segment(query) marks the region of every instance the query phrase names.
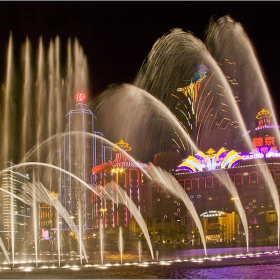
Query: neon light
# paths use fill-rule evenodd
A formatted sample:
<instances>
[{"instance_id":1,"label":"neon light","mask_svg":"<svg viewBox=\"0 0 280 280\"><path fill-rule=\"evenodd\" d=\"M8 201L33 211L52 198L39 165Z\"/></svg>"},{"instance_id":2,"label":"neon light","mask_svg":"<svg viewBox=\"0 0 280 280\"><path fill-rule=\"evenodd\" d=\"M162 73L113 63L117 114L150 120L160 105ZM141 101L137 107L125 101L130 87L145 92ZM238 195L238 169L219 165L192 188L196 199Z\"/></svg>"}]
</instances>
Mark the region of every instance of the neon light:
<instances>
[{"instance_id":1,"label":"neon light","mask_svg":"<svg viewBox=\"0 0 280 280\"><path fill-rule=\"evenodd\" d=\"M125 143L122 139L117 143L116 144L116 145L127 152L132 150L132 149L126 141ZM117 149L115 148L113 148L113 151L117 151Z\"/></svg>"},{"instance_id":2,"label":"neon light","mask_svg":"<svg viewBox=\"0 0 280 280\"><path fill-rule=\"evenodd\" d=\"M256 118L257 120L258 118L258 120L271 118L272 116L271 112L268 110L263 109L257 113Z\"/></svg>"},{"instance_id":3,"label":"neon light","mask_svg":"<svg viewBox=\"0 0 280 280\"><path fill-rule=\"evenodd\" d=\"M196 172L196 168L192 165L194 164L187 163L186 161L184 162L178 166L178 169L181 169L179 170L184 169L190 169L190 171L195 172Z\"/></svg>"},{"instance_id":4,"label":"neon light","mask_svg":"<svg viewBox=\"0 0 280 280\"><path fill-rule=\"evenodd\" d=\"M228 165L231 160L237 156L238 156L238 153L235 151L233 150L231 151L226 155L221 164L222 169L223 169Z\"/></svg>"},{"instance_id":5,"label":"neon light","mask_svg":"<svg viewBox=\"0 0 280 280\"><path fill-rule=\"evenodd\" d=\"M196 170L194 166L188 163L184 162L178 166L178 170L187 169L188 169L192 172L196 172Z\"/></svg>"},{"instance_id":6,"label":"neon light","mask_svg":"<svg viewBox=\"0 0 280 280\"><path fill-rule=\"evenodd\" d=\"M221 165L222 170L223 169L228 165L228 167L229 167L230 162L231 164L237 160L239 160L238 156L240 156L234 151L230 151L232 152L231 155L229 152L228 156L230 154L230 156L224 159Z\"/></svg>"},{"instance_id":7,"label":"neon light","mask_svg":"<svg viewBox=\"0 0 280 280\"><path fill-rule=\"evenodd\" d=\"M205 212L200 215L202 217L216 217L221 216L225 214L226 213L222 211L218 211L213 210L206 212Z\"/></svg>"},{"instance_id":8,"label":"neon light","mask_svg":"<svg viewBox=\"0 0 280 280\"><path fill-rule=\"evenodd\" d=\"M85 101L86 97L86 94L82 92L78 92L75 97L75 98L77 102L81 102Z\"/></svg>"},{"instance_id":9,"label":"neon light","mask_svg":"<svg viewBox=\"0 0 280 280\"><path fill-rule=\"evenodd\" d=\"M232 159L233 160L229 162L228 167L229 168L231 168L235 165L241 160L243 159L242 156L238 155L236 156Z\"/></svg>"},{"instance_id":10,"label":"neon light","mask_svg":"<svg viewBox=\"0 0 280 280\"><path fill-rule=\"evenodd\" d=\"M228 151L223 147L217 152L216 157L219 158L224 152Z\"/></svg>"},{"instance_id":11,"label":"neon light","mask_svg":"<svg viewBox=\"0 0 280 280\"><path fill-rule=\"evenodd\" d=\"M270 150L266 155L266 158L276 157L280 157L280 152L278 151L274 151Z\"/></svg>"},{"instance_id":12,"label":"neon light","mask_svg":"<svg viewBox=\"0 0 280 280\"><path fill-rule=\"evenodd\" d=\"M272 128L280 128L280 126L270 125L262 125L264 126L256 127L255 130L269 129Z\"/></svg>"},{"instance_id":13,"label":"neon light","mask_svg":"<svg viewBox=\"0 0 280 280\"><path fill-rule=\"evenodd\" d=\"M192 172L202 171L205 170L207 171L219 169L231 168L235 165L244 157L240 155L240 154L233 150L228 152L225 148L221 148L217 153L214 152L216 151L211 148L206 152L208 154L207 155L200 151L194 156L190 156L186 159L178 166L178 170L187 169Z\"/></svg>"},{"instance_id":14,"label":"neon light","mask_svg":"<svg viewBox=\"0 0 280 280\"><path fill-rule=\"evenodd\" d=\"M243 155L243 160L248 160L253 159L264 158L264 154L263 154L259 152L252 154Z\"/></svg>"}]
</instances>

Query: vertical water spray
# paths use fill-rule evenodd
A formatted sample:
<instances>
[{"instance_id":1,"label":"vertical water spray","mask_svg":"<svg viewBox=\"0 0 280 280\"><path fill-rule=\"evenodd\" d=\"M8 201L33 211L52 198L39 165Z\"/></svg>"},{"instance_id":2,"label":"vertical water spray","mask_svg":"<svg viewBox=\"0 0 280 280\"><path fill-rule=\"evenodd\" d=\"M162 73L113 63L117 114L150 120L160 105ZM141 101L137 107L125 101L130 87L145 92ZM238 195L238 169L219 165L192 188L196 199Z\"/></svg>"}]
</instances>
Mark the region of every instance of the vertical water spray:
<instances>
[{"instance_id":1,"label":"vertical water spray","mask_svg":"<svg viewBox=\"0 0 280 280\"><path fill-rule=\"evenodd\" d=\"M38 222L37 209L36 192L35 176L35 172L33 169L33 177L32 175L33 183L32 201L33 205L33 226L34 240L35 258L36 268L38 265Z\"/></svg>"},{"instance_id":2,"label":"vertical water spray","mask_svg":"<svg viewBox=\"0 0 280 280\"><path fill-rule=\"evenodd\" d=\"M22 57L24 63L22 68L14 69L13 39L11 34L7 50L7 61L5 82L1 99L1 129L6 132L2 134L0 142L3 149L1 151L3 161L8 159L17 162L19 156L24 163L26 160L26 151L30 149L33 145L37 146L43 139L47 139L65 129L65 118L66 112L72 109L73 102L75 91L83 91L88 92L88 77L87 60L76 37L73 43L71 39L68 40L67 67L62 65L63 59L61 53L60 40L58 36L54 41L51 41L45 54L42 36L39 40L37 51L32 52L30 40L27 37L24 43ZM56 146L59 140L55 140L52 145L44 149L36 149L36 154L32 154L32 160L43 162L47 162L56 163L57 159ZM39 172L41 167L37 166L36 180L48 178L51 191L54 185L56 178L53 174L46 174L53 171ZM38 250L37 245L38 233L34 223L34 238L35 254L36 260L38 257ZM33 221L37 220L36 197L36 193L33 200ZM16 93L20 98L20 102L15 102ZM84 170L78 174L78 176L84 177ZM13 144L16 138L16 145ZM15 133L18 128L19 133ZM86 157L86 152L82 154ZM32 179L35 180L35 174ZM13 227L14 223L10 225Z\"/></svg>"},{"instance_id":3,"label":"vertical water spray","mask_svg":"<svg viewBox=\"0 0 280 280\"><path fill-rule=\"evenodd\" d=\"M61 71L61 53L60 55L61 49L61 44L58 35L55 39L54 49L55 55L55 66L54 73L55 71L54 84L54 94L55 116L56 124L54 133L56 134L64 130L65 127L64 118L61 117L67 108L64 103L65 101L64 91L63 86L63 79ZM72 97L74 93L72 91Z\"/></svg>"},{"instance_id":4,"label":"vertical water spray","mask_svg":"<svg viewBox=\"0 0 280 280\"><path fill-rule=\"evenodd\" d=\"M8 46L7 57L6 78L5 82L4 93L4 99L2 103L4 107L2 115L2 131L6 131L2 135L1 151L1 155L2 161L10 160L13 143L12 139L14 130L13 129L13 109L12 94L13 74L14 69L13 68L13 41L12 34L10 34Z\"/></svg>"},{"instance_id":5,"label":"vertical water spray","mask_svg":"<svg viewBox=\"0 0 280 280\"><path fill-rule=\"evenodd\" d=\"M54 134L54 128L56 121L56 113L55 96L56 92L55 91L55 79L56 75L55 62L55 48L53 40L51 40L49 45L48 54L48 79L49 91L47 97L47 108L48 106L47 113L47 138ZM52 113L49 112L54 112Z\"/></svg>"},{"instance_id":6,"label":"vertical water spray","mask_svg":"<svg viewBox=\"0 0 280 280\"><path fill-rule=\"evenodd\" d=\"M159 260L159 252L160 251L156 250L156 257L157 263Z\"/></svg>"},{"instance_id":7,"label":"vertical water spray","mask_svg":"<svg viewBox=\"0 0 280 280\"><path fill-rule=\"evenodd\" d=\"M37 109L35 114L39 117L36 118L36 145L39 145L40 142L44 137L45 130L46 128L44 124L44 118L38 116L46 115L45 114L46 110L46 106L45 102L47 98L47 86L44 76L45 78L45 68L44 49L42 36L39 40L38 52L37 63L37 76L36 78L35 89L37 93L36 96L36 107ZM41 161L41 158L40 149L37 149L36 158L37 161Z\"/></svg>"},{"instance_id":8,"label":"vertical water spray","mask_svg":"<svg viewBox=\"0 0 280 280\"><path fill-rule=\"evenodd\" d=\"M141 263L142 257L142 245L140 240L138 240L138 253L139 263Z\"/></svg>"},{"instance_id":9,"label":"vertical water spray","mask_svg":"<svg viewBox=\"0 0 280 280\"><path fill-rule=\"evenodd\" d=\"M61 257L61 231L60 226L61 228L60 220L60 216L58 210L57 211L57 244L58 260L58 264L60 267Z\"/></svg>"},{"instance_id":10,"label":"vertical water spray","mask_svg":"<svg viewBox=\"0 0 280 280\"><path fill-rule=\"evenodd\" d=\"M6 249L1 237L0 238L0 246L4 254L9 265L11 265L11 263L10 258L8 254L7 249Z\"/></svg>"},{"instance_id":11,"label":"vertical water spray","mask_svg":"<svg viewBox=\"0 0 280 280\"><path fill-rule=\"evenodd\" d=\"M104 232L103 223L101 219L100 218L99 227L99 237L100 241L99 239L100 243L100 259L102 266L104 263Z\"/></svg>"},{"instance_id":12,"label":"vertical water spray","mask_svg":"<svg viewBox=\"0 0 280 280\"><path fill-rule=\"evenodd\" d=\"M33 104L32 88L31 87L32 80L31 57L31 47L30 42L27 37L24 46L23 51L24 67L24 71L23 76L24 76L21 105L22 115L21 140L22 138L21 147L21 157L23 157L24 156L26 152L27 144L30 140L31 135L33 134L32 127L30 127L31 120L31 116L30 112L32 112Z\"/></svg>"},{"instance_id":13,"label":"vertical water spray","mask_svg":"<svg viewBox=\"0 0 280 280\"><path fill-rule=\"evenodd\" d=\"M123 261L123 246L124 248L123 243L123 235L122 228L120 225L119 230L119 245L120 259L121 265Z\"/></svg>"},{"instance_id":14,"label":"vertical water spray","mask_svg":"<svg viewBox=\"0 0 280 280\"><path fill-rule=\"evenodd\" d=\"M82 252L83 236L82 219L82 210L81 203L82 202L78 201L78 215L79 231L79 247L80 263L81 267L82 265L83 256Z\"/></svg>"},{"instance_id":15,"label":"vertical water spray","mask_svg":"<svg viewBox=\"0 0 280 280\"><path fill-rule=\"evenodd\" d=\"M10 235L11 241L11 247L12 261L12 265L14 268L15 258L15 205L14 198L11 194L10 196L10 216L11 220L10 222L11 228L10 226L10 231L11 237ZM10 187L11 189L11 193L14 193L14 187L12 183Z\"/></svg>"},{"instance_id":16,"label":"vertical water spray","mask_svg":"<svg viewBox=\"0 0 280 280\"><path fill-rule=\"evenodd\" d=\"M228 16L219 19L217 22L211 21L207 32L206 43L209 50L216 59L220 60L227 56L231 57L242 65L242 69L239 70L242 74L243 84L250 89L250 94L243 98L245 105L244 111L247 111L252 102L259 103L258 106L264 106L274 113L272 115L273 122L275 125L274 129L276 133L277 143L280 147L280 133L277 125L276 115L271 100L270 94L268 89L258 61L255 54L253 47L248 37L240 23L234 21ZM257 163L262 167L258 168L265 178L266 184L271 194L277 215L278 227L278 251L280 244L280 219L279 196L277 188L275 183L264 160L260 159L256 159ZM245 124L239 109L231 94L230 96L234 111L235 114L238 119L242 132L245 136L245 140L247 147L251 150L255 149L246 131ZM220 76L224 76L222 72Z\"/></svg>"},{"instance_id":17,"label":"vertical water spray","mask_svg":"<svg viewBox=\"0 0 280 280\"><path fill-rule=\"evenodd\" d=\"M177 80L181 76L181 72L186 73L188 70L201 62L209 67L215 74L213 81L219 85L221 85L224 90L224 94L231 109L231 116L236 118L241 128L242 133L244 133L247 146L252 148L252 144L250 140L249 135L245 133L247 130L242 116L238 107L230 85L224 74L203 43L192 35L183 32L179 30L173 30L173 31L156 42L147 60L139 72L138 79L136 79L136 84L146 89L156 95L165 91L164 87L171 88L165 84L174 76ZM279 206L277 190L273 181L266 167L265 170L261 170L267 180L267 184L272 194L277 213L279 213ZM175 57L173 65L179 65L188 64L183 71L176 69L176 71L173 75L169 71L166 73L160 70L167 68L171 54ZM231 44L234 43L225 36L225 38L213 39L218 46L220 46L220 42L227 39L227 44ZM223 46L218 53L224 56L227 49ZM219 108L218 104L208 104ZM241 216L245 216L245 213L239 213ZM248 44L243 40L241 44ZM216 34L211 33L211 37ZM240 53L239 48L238 50L238 56ZM243 212L244 212L244 209L239 209ZM252 65L257 68L256 64ZM174 67L170 67L170 69L174 69ZM230 45L228 49L231 50Z\"/></svg>"},{"instance_id":18,"label":"vertical water spray","mask_svg":"<svg viewBox=\"0 0 280 280\"><path fill-rule=\"evenodd\" d=\"M213 173L219 180L227 189L231 195L235 200L234 202L236 206L238 212L240 216L245 234L247 249L247 254L249 251L249 231L248 224L245 212L241 202L236 188L232 181L229 177L229 174L224 170L221 170L217 171L213 171ZM236 217L236 212L235 214L235 219Z\"/></svg>"},{"instance_id":19,"label":"vertical water spray","mask_svg":"<svg viewBox=\"0 0 280 280\"><path fill-rule=\"evenodd\" d=\"M152 258L154 261L154 256L152 246L150 237L148 231L147 226L144 220L142 215L139 213L139 209L137 207L126 193L119 185L114 185L116 186L115 189L117 190L117 194L115 194L115 197L110 196L110 197L116 204L118 198L119 203L125 204L126 206L132 214L140 227L148 244L148 246L150 250Z\"/></svg>"},{"instance_id":20,"label":"vertical water spray","mask_svg":"<svg viewBox=\"0 0 280 280\"><path fill-rule=\"evenodd\" d=\"M205 257L207 257L207 252L205 238L203 228L199 217L196 211L194 206L191 201L189 197L182 187L171 174L165 171L160 168L156 167L151 163L150 164L148 164L152 167L147 172L155 182L158 182L164 187L171 193L182 200L185 205L191 214L198 229L201 237L202 245L203 243Z\"/></svg>"}]
</instances>

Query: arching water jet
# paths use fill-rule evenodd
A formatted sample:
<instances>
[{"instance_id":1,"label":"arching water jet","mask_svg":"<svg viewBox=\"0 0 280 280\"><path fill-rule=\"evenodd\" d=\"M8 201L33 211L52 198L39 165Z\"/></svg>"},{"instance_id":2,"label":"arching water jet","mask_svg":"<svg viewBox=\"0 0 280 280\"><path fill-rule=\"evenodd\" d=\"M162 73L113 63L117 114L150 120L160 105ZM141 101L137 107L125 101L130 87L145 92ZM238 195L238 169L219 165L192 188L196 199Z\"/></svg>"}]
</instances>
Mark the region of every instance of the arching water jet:
<instances>
[{"instance_id":1,"label":"arching water jet","mask_svg":"<svg viewBox=\"0 0 280 280\"><path fill-rule=\"evenodd\" d=\"M216 178L218 178L221 183L225 186L231 195L235 200L234 202L236 206L238 212L240 216L245 233L247 249L247 254L249 251L249 231L248 224L245 212L242 204L239 198L239 196L237 190L232 181L229 177L229 175L226 171L222 170L218 170L220 171L213 171L213 175L214 174Z\"/></svg>"},{"instance_id":2,"label":"arching water jet","mask_svg":"<svg viewBox=\"0 0 280 280\"><path fill-rule=\"evenodd\" d=\"M170 192L178 198L182 200L185 205L190 212L199 231L201 238L201 240L203 244L205 257L207 257L207 251L204 233L202 225L199 217L189 197L182 187L173 176L169 173L165 171L160 168L155 166L151 163L150 164L151 168L148 172L154 181L158 182Z\"/></svg>"},{"instance_id":3,"label":"arching water jet","mask_svg":"<svg viewBox=\"0 0 280 280\"><path fill-rule=\"evenodd\" d=\"M207 31L206 44L214 57L221 61L221 55L234 57L234 59L242 65L242 68L238 71L242 73L242 77L247 77L243 82L245 86L249 86L250 94L244 98L245 105L244 110L248 110L252 101L259 103L258 106L264 107L273 112L272 117L278 145L280 147L280 133L277 124L276 116L273 104L272 105L271 97L253 47L249 39L242 26L239 22L235 22L230 16L221 17L216 23L213 19L210 23ZM280 232L280 219L279 196L277 188L273 179L263 159L256 159L258 164L262 164L263 168L259 168L260 172L263 174L272 197L275 207L278 219L278 232ZM248 134L246 133L245 125L242 121L242 133L245 133L245 138L247 146L252 150L254 148ZM235 101L230 103L235 106L234 110L239 120L243 119ZM278 233L278 251L280 244ZM231 40L227 40L229 37Z\"/></svg>"}]
</instances>

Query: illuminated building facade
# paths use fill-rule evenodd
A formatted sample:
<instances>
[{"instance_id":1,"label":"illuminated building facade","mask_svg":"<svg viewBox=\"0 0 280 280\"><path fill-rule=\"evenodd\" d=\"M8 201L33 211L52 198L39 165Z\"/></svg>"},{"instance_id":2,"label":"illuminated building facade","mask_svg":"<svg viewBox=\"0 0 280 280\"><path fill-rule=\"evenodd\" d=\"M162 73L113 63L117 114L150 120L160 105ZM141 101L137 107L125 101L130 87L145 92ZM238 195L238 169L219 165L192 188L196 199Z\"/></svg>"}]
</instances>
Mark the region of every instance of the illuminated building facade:
<instances>
[{"instance_id":1,"label":"illuminated building facade","mask_svg":"<svg viewBox=\"0 0 280 280\"><path fill-rule=\"evenodd\" d=\"M18 196L21 192L21 187L25 184L30 181L29 175L18 172L14 170L10 170L6 169L6 170L1 177L1 187L6 191L2 191L0 195L0 211L1 215L0 224L0 235L5 244L6 247L9 251L11 248L11 232L13 231L15 234L15 248L21 251L30 240L29 229L28 225L30 224L31 218L31 213L30 206L21 202L17 198L10 195L9 193L12 193ZM2 165L3 166L2 170L9 167L14 164L7 162Z\"/></svg>"},{"instance_id":2,"label":"illuminated building facade","mask_svg":"<svg viewBox=\"0 0 280 280\"><path fill-rule=\"evenodd\" d=\"M112 156L111 148L105 145L103 139L104 135L100 132L94 131L94 122L96 118L85 102L86 102L86 95L80 91L76 96L76 107L74 110L70 110L66 116L67 122L67 132L63 136L63 145L59 151L59 159L60 167L69 172L77 176L87 183L92 185L92 175L91 171L92 167L100 164L106 161L111 160ZM77 181L70 176L62 172L60 179L58 192L60 201L72 217L73 216L77 222L78 210L78 205L80 201L81 209L83 216L83 230L91 229L93 226L93 219L94 219L92 206L90 198L91 197L90 192L85 186L81 186ZM64 220L63 222L62 228L67 229L68 227Z\"/></svg>"},{"instance_id":3,"label":"illuminated building facade","mask_svg":"<svg viewBox=\"0 0 280 280\"><path fill-rule=\"evenodd\" d=\"M66 116L66 132L62 135L57 155L56 165L64 170L73 174L81 179L89 185L93 184L92 167L103 163L112 159L112 149L104 143L104 135L94 129L94 122L96 118L91 110L87 107L86 100L87 97L85 93L80 92L75 95L76 103L75 109L69 111ZM94 208L91 198L91 191L71 176L61 171L58 176L54 176L58 182L52 190L53 195L55 195L62 205L67 211L75 223L78 224L79 209L82 215L82 226L83 234L85 235L94 228L95 217ZM55 208L40 202L38 206L38 218L41 249L49 251L52 244L48 241L56 239L57 229L57 212ZM66 221L60 216L60 225L64 242L65 249L75 249L75 239Z\"/></svg>"},{"instance_id":4,"label":"illuminated building facade","mask_svg":"<svg viewBox=\"0 0 280 280\"><path fill-rule=\"evenodd\" d=\"M250 241L255 242L266 242L266 244L275 241L277 235L275 207L267 184L267 180L263 174L262 166L267 165L269 171L275 183L279 194L280 186L280 151L277 149L275 133L275 126L270 123L270 112L266 110L261 110L257 116L257 123L252 141L254 148L251 152L243 153L238 153L235 151L228 151L223 148L216 152L210 149L206 154L200 152L194 156L190 156L181 163L174 174L176 178L188 194L194 205L198 213L202 217L204 212L218 211L222 211L226 213L236 213L236 207L233 199L240 199L246 214L248 221L250 233ZM238 198L232 198L226 188L211 171L219 172L219 169L226 169L238 192ZM242 227L239 220L230 225L222 224L220 228L217 232L225 232L231 226L235 235L242 235ZM260 158L264 159L261 164L255 160Z\"/></svg>"},{"instance_id":5,"label":"illuminated building facade","mask_svg":"<svg viewBox=\"0 0 280 280\"><path fill-rule=\"evenodd\" d=\"M116 152L115 159L92 168L93 175L95 184L102 187L102 191L95 186L96 193L92 193L91 197L93 206L94 206L93 213L95 219L94 228L99 228L101 222L107 230L113 230L121 226L125 229L135 232L139 230L139 228L136 223L126 205L119 203L114 203L106 198L103 194L105 192L110 192L115 193L114 188L122 188L126 194L135 204L140 214L146 217L151 214L150 203L151 200L149 196L150 192L148 187L143 180L143 174L139 167L139 164L142 168L146 169L149 165L139 162L136 163L132 161L124 154L119 152L114 148L113 150ZM132 148L127 143L122 140L116 144L116 145L128 153Z\"/></svg>"}]
</instances>

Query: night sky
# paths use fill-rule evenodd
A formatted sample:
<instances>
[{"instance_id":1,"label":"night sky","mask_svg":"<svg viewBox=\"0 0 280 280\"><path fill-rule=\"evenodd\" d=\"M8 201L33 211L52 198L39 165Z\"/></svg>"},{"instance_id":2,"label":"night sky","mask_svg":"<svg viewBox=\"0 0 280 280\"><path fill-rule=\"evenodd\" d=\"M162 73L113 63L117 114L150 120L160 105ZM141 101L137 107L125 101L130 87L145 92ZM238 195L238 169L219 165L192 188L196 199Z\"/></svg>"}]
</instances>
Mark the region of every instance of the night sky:
<instances>
[{"instance_id":1,"label":"night sky","mask_svg":"<svg viewBox=\"0 0 280 280\"><path fill-rule=\"evenodd\" d=\"M247 33L255 49L266 78L268 86L275 99L278 98L278 83L280 75L279 65L280 61L280 29L279 25L280 11L280 2L229 2L225 1L219 2L157 2L125 2L70 2L66 1L56 2L41 2L0 2L0 45L2 74L5 67L5 54L9 35L11 31L16 44L21 45L27 35L35 45L42 34L47 43L58 34L63 41L70 37L77 37L88 59L91 83L90 88L93 96L105 90L108 85L113 84L132 83L142 63L157 39L173 28L180 28L185 31L189 30L197 37L203 41L205 29L211 16L218 18L224 15L229 15L234 19L240 22Z\"/></svg>"}]
</instances>

